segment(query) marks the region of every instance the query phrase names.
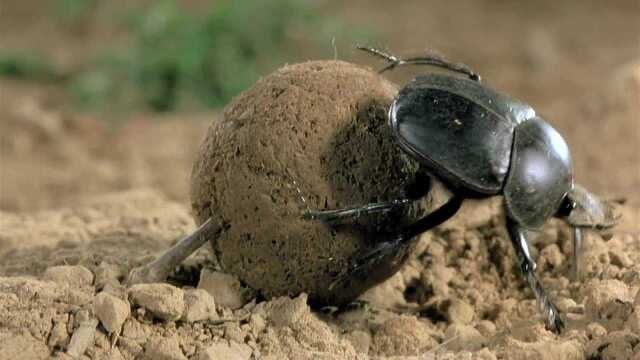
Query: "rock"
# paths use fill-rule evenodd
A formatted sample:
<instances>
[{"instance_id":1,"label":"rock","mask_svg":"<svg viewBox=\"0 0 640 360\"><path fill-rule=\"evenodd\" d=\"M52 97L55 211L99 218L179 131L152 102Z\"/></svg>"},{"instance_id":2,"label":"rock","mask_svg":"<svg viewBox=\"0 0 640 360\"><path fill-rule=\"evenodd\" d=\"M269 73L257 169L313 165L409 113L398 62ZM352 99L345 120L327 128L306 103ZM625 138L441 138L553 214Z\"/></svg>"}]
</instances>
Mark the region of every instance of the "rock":
<instances>
[{"instance_id":1,"label":"rock","mask_svg":"<svg viewBox=\"0 0 640 360\"><path fill-rule=\"evenodd\" d=\"M216 305L213 297L206 291L202 289L189 289L184 292L185 311L182 317L183 320L187 322L193 322L217 318Z\"/></svg>"},{"instance_id":2,"label":"rock","mask_svg":"<svg viewBox=\"0 0 640 360\"><path fill-rule=\"evenodd\" d=\"M437 345L437 341L432 337L433 332L427 323L419 320L414 316L398 316L384 322L373 336L373 340L371 346L371 351L375 354L387 356L396 356L400 355L405 356L419 355L431 349Z\"/></svg>"},{"instance_id":3,"label":"rock","mask_svg":"<svg viewBox=\"0 0 640 360\"><path fill-rule=\"evenodd\" d=\"M47 345L52 348L57 347L61 348L66 346L69 339L69 335L67 331L67 324L70 317L66 314L55 320L54 325L47 341Z\"/></svg>"},{"instance_id":4,"label":"rock","mask_svg":"<svg viewBox=\"0 0 640 360\"><path fill-rule=\"evenodd\" d=\"M486 339L482 336L478 330L471 326L459 324L452 324L446 329L444 336L444 342L447 349L454 351L478 351L485 345Z\"/></svg>"},{"instance_id":5,"label":"rock","mask_svg":"<svg viewBox=\"0 0 640 360\"><path fill-rule=\"evenodd\" d=\"M45 280L52 281L61 284L66 284L73 288L77 288L92 285L94 277L93 273L83 266L77 266L63 265L61 266L56 266L47 268L41 277Z\"/></svg>"},{"instance_id":6,"label":"rock","mask_svg":"<svg viewBox=\"0 0 640 360\"><path fill-rule=\"evenodd\" d=\"M98 324L98 319L89 319L81 322L79 326L75 331L72 336L67 349L67 354L75 358L77 358L83 355L89 346L90 346L94 343L96 328Z\"/></svg>"},{"instance_id":7,"label":"rock","mask_svg":"<svg viewBox=\"0 0 640 360\"><path fill-rule=\"evenodd\" d=\"M636 293L633 304L634 304L635 308L636 307L640 306L640 289L638 289L638 291Z\"/></svg>"},{"instance_id":8,"label":"rock","mask_svg":"<svg viewBox=\"0 0 640 360\"><path fill-rule=\"evenodd\" d=\"M232 342L220 342L213 344L197 355L196 360L249 360L253 351L249 346L231 341Z\"/></svg>"},{"instance_id":9,"label":"rock","mask_svg":"<svg viewBox=\"0 0 640 360\"><path fill-rule=\"evenodd\" d=\"M130 316L130 307L128 303L108 293L102 292L96 296L94 303L94 312L108 333L119 333L125 320Z\"/></svg>"},{"instance_id":10,"label":"rock","mask_svg":"<svg viewBox=\"0 0 640 360\"><path fill-rule=\"evenodd\" d=\"M200 279L197 287L206 291L215 299L215 302L218 306L230 308L235 310L241 308L246 302L242 292L241 284L235 276L220 272L203 269L200 275Z\"/></svg>"},{"instance_id":11,"label":"rock","mask_svg":"<svg viewBox=\"0 0 640 360\"><path fill-rule=\"evenodd\" d=\"M453 300L450 305L447 311L447 315L450 322L460 324L466 325L470 324L473 320L475 316L475 312L472 306L466 302L461 300Z\"/></svg>"},{"instance_id":12,"label":"rock","mask_svg":"<svg viewBox=\"0 0 640 360\"><path fill-rule=\"evenodd\" d=\"M170 285L158 283L159 284L138 284L129 288L129 296L132 302L137 305L143 307L148 310L156 317L164 320L173 321L177 320L181 318L185 308L184 297L184 292L180 289Z\"/></svg>"},{"instance_id":13,"label":"rock","mask_svg":"<svg viewBox=\"0 0 640 360\"><path fill-rule=\"evenodd\" d=\"M50 350L43 342L36 339L29 334L19 335L8 335L0 334L0 358L5 359L32 359L36 360L41 359L50 359Z\"/></svg>"},{"instance_id":14,"label":"rock","mask_svg":"<svg viewBox=\"0 0 640 360\"><path fill-rule=\"evenodd\" d=\"M251 331L254 335L256 337L266 329L267 323L264 317L260 314L259 314L254 313L250 315L249 320L249 324Z\"/></svg>"},{"instance_id":15,"label":"rock","mask_svg":"<svg viewBox=\"0 0 640 360\"><path fill-rule=\"evenodd\" d=\"M285 297L277 299L273 302L273 306L270 313L269 320L274 326L279 327L291 326L296 323L308 313L310 313L310 309L307 303L307 298L306 294L303 294L294 299L289 299Z\"/></svg>"},{"instance_id":16,"label":"rock","mask_svg":"<svg viewBox=\"0 0 640 360\"><path fill-rule=\"evenodd\" d=\"M186 356L183 354L177 339L174 337L167 338L156 336L149 340L145 346L144 359L153 360L187 360Z\"/></svg>"}]
</instances>

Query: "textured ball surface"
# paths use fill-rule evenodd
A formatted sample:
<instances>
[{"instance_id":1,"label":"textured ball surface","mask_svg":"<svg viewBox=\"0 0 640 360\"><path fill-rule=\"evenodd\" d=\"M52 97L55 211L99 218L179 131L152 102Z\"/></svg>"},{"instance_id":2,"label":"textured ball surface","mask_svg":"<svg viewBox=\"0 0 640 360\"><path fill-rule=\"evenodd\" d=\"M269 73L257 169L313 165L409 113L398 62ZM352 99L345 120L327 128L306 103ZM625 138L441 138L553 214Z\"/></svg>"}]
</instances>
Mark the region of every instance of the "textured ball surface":
<instances>
[{"instance_id":1,"label":"textured ball surface","mask_svg":"<svg viewBox=\"0 0 640 360\"><path fill-rule=\"evenodd\" d=\"M352 300L368 288L393 274L401 264L410 247L403 249L402 253L378 264L364 276L345 282L335 283L357 254L370 248L378 241L385 240L381 233L392 232L415 217L420 210L362 218L354 224L331 226L319 221L302 219L305 209L334 209L393 199L406 195L407 189L416 185L418 165L399 150L387 124L387 110L397 90L394 85L370 70L342 61L314 61L285 67L262 79L227 106L222 119L212 122L193 167L191 193L192 205L198 224L212 217L226 226L221 238L212 243L215 254L223 268L266 297L308 293L310 300L323 304L337 304Z\"/></svg>"}]
</instances>

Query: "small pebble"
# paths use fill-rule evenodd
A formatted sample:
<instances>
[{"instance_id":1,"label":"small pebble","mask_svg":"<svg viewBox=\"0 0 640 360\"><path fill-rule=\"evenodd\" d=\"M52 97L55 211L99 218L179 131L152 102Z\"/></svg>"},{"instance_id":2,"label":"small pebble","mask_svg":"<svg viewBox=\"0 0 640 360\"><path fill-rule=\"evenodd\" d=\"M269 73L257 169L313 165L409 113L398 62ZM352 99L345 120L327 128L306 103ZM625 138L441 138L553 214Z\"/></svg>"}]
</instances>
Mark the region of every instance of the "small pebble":
<instances>
[{"instance_id":1,"label":"small pebble","mask_svg":"<svg viewBox=\"0 0 640 360\"><path fill-rule=\"evenodd\" d=\"M90 320L83 321L80 325L75 331L72 336L67 350L67 354L75 358L77 358L84 354L88 347L94 343L95 334L98 323L98 319L88 319Z\"/></svg>"},{"instance_id":2,"label":"small pebble","mask_svg":"<svg viewBox=\"0 0 640 360\"><path fill-rule=\"evenodd\" d=\"M214 298L217 305L235 310L241 308L246 302L242 293L240 281L235 276L220 272L203 269L200 275L200 279L197 287L206 291Z\"/></svg>"},{"instance_id":3,"label":"small pebble","mask_svg":"<svg viewBox=\"0 0 640 360\"><path fill-rule=\"evenodd\" d=\"M253 351L249 346L231 341L232 342L219 342L212 345L205 349L204 351L200 352L196 358L198 360L216 360L220 359L231 360L249 360Z\"/></svg>"},{"instance_id":4,"label":"small pebble","mask_svg":"<svg viewBox=\"0 0 640 360\"><path fill-rule=\"evenodd\" d=\"M130 316L130 307L128 303L108 293L102 292L96 296L94 303L94 312L108 333L119 333L125 320Z\"/></svg>"},{"instance_id":5,"label":"small pebble","mask_svg":"<svg viewBox=\"0 0 640 360\"><path fill-rule=\"evenodd\" d=\"M217 318L216 305L213 297L206 291L202 289L189 289L184 292L185 311L182 317L183 320L187 322L193 322L205 320L215 319Z\"/></svg>"},{"instance_id":6,"label":"small pebble","mask_svg":"<svg viewBox=\"0 0 640 360\"><path fill-rule=\"evenodd\" d=\"M133 303L148 310L156 317L164 320L173 321L177 320L181 318L185 308L184 297L184 293L181 289L167 284L158 283L156 284L136 284L129 288L129 297Z\"/></svg>"},{"instance_id":7,"label":"small pebble","mask_svg":"<svg viewBox=\"0 0 640 360\"><path fill-rule=\"evenodd\" d=\"M155 360L187 360L186 356L183 353L176 338L174 337L165 338L156 336L150 339L145 346L144 359Z\"/></svg>"}]
</instances>

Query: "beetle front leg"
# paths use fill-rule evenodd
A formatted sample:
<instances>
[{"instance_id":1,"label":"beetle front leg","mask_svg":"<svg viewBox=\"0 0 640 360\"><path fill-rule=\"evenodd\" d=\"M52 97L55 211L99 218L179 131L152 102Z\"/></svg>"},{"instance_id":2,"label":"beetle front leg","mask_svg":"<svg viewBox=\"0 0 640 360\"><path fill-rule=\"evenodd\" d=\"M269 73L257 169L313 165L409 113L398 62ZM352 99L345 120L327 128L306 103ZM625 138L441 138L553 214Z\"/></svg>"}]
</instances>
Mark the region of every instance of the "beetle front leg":
<instances>
[{"instance_id":1,"label":"beetle front leg","mask_svg":"<svg viewBox=\"0 0 640 360\"><path fill-rule=\"evenodd\" d=\"M556 307L551 301L535 273L536 265L529 252L526 230L522 227L514 220L507 216L506 223L509 234L517 255L520 269L522 273L526 278L538 302L540 309L546 317L546 327L556 333L561 333L565 326L563 321L560 317L559 312Z\"/></svg>"},{"instance_id":2,"label":"beetle front leg","mask_svg":"<svg viewBox=\"0 0 640 360\"><path fill-rule=\"evenodd\" d=\"M303 217L304 219L313 220L319 220L327 223L346 222L357 220L359 218L366 215L378 214L400 210L410 205L411 200L407 199L397 199L387 202L372 203L364 205L333 210L319 210L309 209L304 212Z\"/></svg>"}]
</instances>

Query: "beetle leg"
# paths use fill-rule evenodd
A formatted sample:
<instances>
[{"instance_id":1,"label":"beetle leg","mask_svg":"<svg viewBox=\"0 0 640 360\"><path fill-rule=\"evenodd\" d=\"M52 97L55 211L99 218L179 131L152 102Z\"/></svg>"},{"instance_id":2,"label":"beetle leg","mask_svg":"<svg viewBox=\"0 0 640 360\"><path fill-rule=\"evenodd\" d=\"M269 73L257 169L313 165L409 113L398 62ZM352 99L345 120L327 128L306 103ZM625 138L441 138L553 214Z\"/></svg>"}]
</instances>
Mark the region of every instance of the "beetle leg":
<instances>
[{"instance_id":1,"label":"beetle leg","mask_svg":"<svg viewBox=\"0 0 640 360\"><path fill-rule=\"evenodd\" d=\"M354 221L364 215L384 213L403 208L411 203L411 200L407 199L397 199L389 202L370 203L365 205L332 210L316 210L308 209L304 212L303 217L304 219L313 220L318 220L329 223Z\"/></svg>"},{"instance_id":2,"label":"beetle leg","mask_svg":"<svg viewBox=\"0 0 640 360\"><path fill-rule=\"evenodd\" d=\"M171 248L165 251L160 257L149 263L131 270L127 281L129 285L141 283L152 283L165 281L169 274L187 258L200 248L208 241L212 241L217 238L222 230L222 226L210 217L193 232L182 239L175 245Z\"/></svg>"},{"instance_id":3,"label":"beetle leg","mask_svg":"<svg viewBox=\"0 0 640 360\"><path fill-rule=\"evenodd\" d=\"M443 68L448 70L466 75L473 80L480 82L481 79L479 74L470 69L467 65L460 63L453 63L448 61L439 55L433 54L405 59L402 59L394 55L385 52L379 49L358 45L355 47L372 55L379 57L390 63L390 64L378 71L381 73L393 69L399 66L412 65L422 65L433 66Z\"/></svg>"},{"instance_id":4,"label":"beetle leg","mask_svg":"<svg viewBox=\"0 0 640 360\"><path fill-rule=\"evenodd\" d=\"M516 221L507 216L506 223L509 234L517 255L521 271L526 278L538 302L540 309L546 317L546 324L547 328L557 333L561 332L565 326L563 321L560 317L557 308L551 301L535 273L536 265L532 259L528 247L528 240L526 230L519 225Z\"/></svg>"},{"instance_id":5,"label":"beetle leg","mask_svg":"<svg viewBox=\"0 0 640 360\"><path fill-rule=\"evenodd\" d=\"M338 283L349 279L360 274L366 277L370 269L374 268L376 264L383 260L388 261L390 256L395 256L390 260L401 264L405 257L406 253L405 251L415 237L420 234L443 223L450 218L459 210L464 198L459 196L453 196L449 201L433 212L405 228L398 234L394 235L390 235L391 240L380 242L366 252L358 256L352 263L330 286L332 288Z\"/></svg>"},{"instance_id":6,"label":"beetle leg","mask_svg":"<svg viewBox=\"0 0 640 360\"><path fill-rule=\"evenodd\" d=\"M572 274L574 281L578 281L580 273L579 262L579 257L582 246L583 238L582 228L575 226L577 227L573 227L573 257L572 270Z\"/></svg>"}]
</instances>

